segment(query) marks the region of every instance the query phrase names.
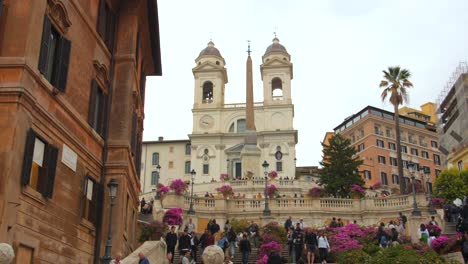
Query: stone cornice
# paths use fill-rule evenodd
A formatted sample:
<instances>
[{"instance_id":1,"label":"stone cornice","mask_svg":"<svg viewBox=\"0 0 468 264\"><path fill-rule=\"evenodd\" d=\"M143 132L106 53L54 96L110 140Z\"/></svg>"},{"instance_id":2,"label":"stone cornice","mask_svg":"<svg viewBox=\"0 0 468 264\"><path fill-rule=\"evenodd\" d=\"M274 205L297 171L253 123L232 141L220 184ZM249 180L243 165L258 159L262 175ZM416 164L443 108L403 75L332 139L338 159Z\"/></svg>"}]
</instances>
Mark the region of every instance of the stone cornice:
<instances>
[{"instance_id":1,"label":"stone cornice","mask_svg":"<svg viewBox=\"0 0 468 264\"><path fill-rule=\"evenodd\" d=\"M47 0L47 7L46 12L49 16L51 20L51 22L55 25L62 35L66 35L68 29L72 24L69 18L68 13L66 9L64 4L59 0Z\"/></svg>"}]
</instances>

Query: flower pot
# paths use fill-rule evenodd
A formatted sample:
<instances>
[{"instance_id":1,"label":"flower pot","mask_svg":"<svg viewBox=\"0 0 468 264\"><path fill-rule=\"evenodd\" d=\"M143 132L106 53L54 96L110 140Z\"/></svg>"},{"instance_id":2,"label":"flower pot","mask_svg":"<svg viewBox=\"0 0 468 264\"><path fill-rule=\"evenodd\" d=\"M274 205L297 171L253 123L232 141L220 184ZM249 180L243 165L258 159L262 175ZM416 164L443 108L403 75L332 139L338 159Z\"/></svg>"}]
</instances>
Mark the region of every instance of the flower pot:
<instances>
[{"instance_id":1,"label":"flower pot","mask_svg":"<svg viewBox=\"0 0 468 264\"><path fill-rule=\"evenodd\" d=\"M228 195L229 194L223 194L224 199L227 199Z\"/></svg>"}]
</instances>

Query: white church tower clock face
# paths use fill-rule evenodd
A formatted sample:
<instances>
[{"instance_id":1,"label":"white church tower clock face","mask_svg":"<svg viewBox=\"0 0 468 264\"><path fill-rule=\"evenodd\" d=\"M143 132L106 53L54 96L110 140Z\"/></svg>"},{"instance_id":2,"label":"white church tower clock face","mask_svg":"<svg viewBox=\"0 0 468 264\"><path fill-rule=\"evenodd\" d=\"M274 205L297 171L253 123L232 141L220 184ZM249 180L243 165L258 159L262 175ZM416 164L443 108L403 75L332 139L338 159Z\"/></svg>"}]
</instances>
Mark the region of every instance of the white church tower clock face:
<instances>
[{"instance_id":1,"label":"white church tower clock face","mask_svg":"<svg viewBox=\"0 0 468 264\"><path fill-rule=\"evenodd\" d=\"M214 123L214 118L212 116L208 115L205 115L200 118L199 126L205 129L209 129L209 128L213 127Z\"/></svg>"}]
</instances>

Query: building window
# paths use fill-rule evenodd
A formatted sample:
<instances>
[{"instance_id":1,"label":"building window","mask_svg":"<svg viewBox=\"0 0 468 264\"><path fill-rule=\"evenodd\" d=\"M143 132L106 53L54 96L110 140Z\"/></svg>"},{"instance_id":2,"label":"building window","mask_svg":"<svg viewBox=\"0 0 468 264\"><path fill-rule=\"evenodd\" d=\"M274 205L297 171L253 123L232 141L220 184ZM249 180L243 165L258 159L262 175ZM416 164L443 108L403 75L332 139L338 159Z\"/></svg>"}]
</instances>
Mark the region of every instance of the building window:
<instances>
[{"instance_id":1,"label":"building window","mask_svg":"<svg viewBox=\"0 0 468 264\"><path fill-rule=\"evenodd\" d=\"M364 136L364 130L362 129L360 129L358 133L359 133L359 138L363 138Z\"/></svg>"},{"instance_id":2,"label":"building window","mask_svg":"<svg viewBox=\"0 0 468 264\"><path fill-rule=\"evenodd\" d=\"M206 81L203 85L203 95L202 102L205 103L212 103L213 101L213 83L210 81Z\"/></svg>"},{"instance_id":3,"label":"building window","mask_svg":"<svg viewBox=\"0 0 468 264\"><path fill-rule=\"evenodd\" d=\"M392 129L388 128L386 128L386 137L390 138L394 138L393 137Z\"/></svg>"},{"instance_id":4,"label":"building window","mask_svg":"<svg viewBox=\"0 0 468 264\"><path fill-rule=\"evenodd\" d=\"M427 151L421 151L421 157L424 158L429 159L429 155Z\"/></svg>"},{"instance_id":5,"label":"building window","mask_svg":"<svg viewBox=\"0 0 468 264\"><path fill-rule=\"evenodd\" d=\"M463 162L464 161L460 160L457 162L457 166L460 171L464 170L463 169Z\"/></svg>"},{"instance_id":6,"label":"building window","mask_svg":"<svg viewBox=\"0 0 468 264\"><path fill-rule=\"evenodd\" d=\"M381 172L381 183L384 185L388 185L388 183L387 174L385 172Z\"/></svg>"},{"instance_id":7,"label":"building window","mask_svg":"<svg viewBox=\"0 0 468 264\"><path fill-rule=\"evenodd\" d=\"M411 149L411 154L417 156L418 156L418 149L412 148Z\"/></svg>"},{"instance_id":8,"label":"building window","mask_svg":"<svg viewBox=\"0 0 468 264\"><path fill-rule=\"evenodd\" d=\"M169 152L172 153L174 152L174 147L172 146L169 147Z\"/></svg>"},{"instance_id":9,"label":"building window","mask_svg":"<svg viewBox=\"0 0 468 264\"><path fill-rule=\"evenodd\" d=\"M246 128L246 120L244 119L239 119L237 122L237 133L244 132L245 132Z\"/></svg>"},{"instance_id":10,"label":"building window","mask_svg":"<svg viewBox=\"0 0 468 264\"><path fill-rule=\"evenodd\" d=\"M394 166L398 166L397 159L398 158L390 157L390 165Z\"/></svg>"},{"instance_id":11,"label":"building window","mask_svg":"<svg viewBox=\"0 0 468 264\"><path fill-rule=\"evenodd\" d=\"M51 198L53 193L55 175L58 155L58 148L48 143L37 135L31 128L28 132L26 141L22 172L22 179L21 181L23 185L28 185L40 193L47 198Z\"/></svg>"},{"instance_id":12,"label":"building window","mask_svg":"<svg viewBox=\"0 0 468 264\"><path fill-rule=\"evenodd\" d=\"M362 143L358 145L358 152L360 152L364 150L364 143Z\"/></svg>"},{"instance_id":13,"label":"building window","mask_svg":"<svg viewBox=\"0 0 468 264\"><path fill-rule=\"evenodd\" d=\"M434 164L437 165L441 165L441 163L440 156L436 154L433 155L434 160Z\"/></svg>"},{"instance_id":14,"label":"building window","mask_svg":"<svg viewBox=\"0 0 468 264\"><path fill-rule=\"evenodd\" d=\"M96 224L96 219L97 201L98 185L95 180L88 176L85 179L83 191L83 200L84 198L82 213L82 218L83 218L90 222L94 224Z\"/></svg>"},{"instance_id":15,"label":"building window","mask_svg":"<svg viewBox=\"0 0 468 264\"><path fill-rule=\"evenodd\" d=\"M279 97L283 96L282 84L282 80L280 78L276 77L274 79L273 77L271 84L272 92L272 96L275 97Z\"/></svg>"},{"instance_id":16,"label":"building window","mask_svg":"<svg viewBox=\"0 0 468 264\"><path fill-rule=\"evenodd\" d=\"M375 125L374 128L374 133L378 135L383 135L383 132L381 132L381 129L379 125Z\"/></svg>"},{"instance_id":17,"label":"building window","mask_svg":"<svg viewBox=\"0 0 468 264\"><path fill-rule=\"evenodd\" d=\"M98 85L97 81L93 79L92 81L91 88L89 103L88 122L95 131L102 136L104 136L104 133L107 122L107 108L108 98L106 94L104 93L102 88Z\"/></svg>"},{"instance_id":18,"label":"building window","mask_svg":"<svg viewBox=\"0 0 468 264\"><path fill-rule=\"evenodd\" d=\"M151 185L157 185L159 181L159 175L157 171L152 171L151 174Z\"/></svg>"},{"instance_id":19,"label":"building window","mask_svg":"<svg viewBox=\"0 0 468 264\"><path fill-rule=\"evenodd\" d=\"M407 146L401 146L401 152L403 153L407 153Z\"/></svg>"},{"instance_id":20,"label":"building window","mask_svg":"<svg viewBox=\"0 0 468 264\"><path fill-rule=\"evenodd\" d=\"M441 172L441 170L435 169L435 174L437 178Z\"/></svg>"},{"instance_id":21,"label":"building window","mask_svg":"<svg viewBox=\"0 0 468 264\"><path fill-rule=\"evenodd\" d=\"M366 180L371 180L371 172L367 170L364 171L364 176Z\"/></svg>"},{"instance_id":22,"label":"building window","mask_svg":"<svg viewBox=\"0 0 468 264\"><path fill-rule=\"evenodd\" d=\"M392 183L395 184L399 184L399 179L398 175L394 174L392 174Z\"/></svg>"},{"instance_id":23,"label":"building window","mask_svg":"<svg viewBox=\"0 0 468 264\"><path fill-rule=\"evenodd\" d=\"M173 161L169 161L168 166L169 169L172 169L174 166L174 162Z\"/></svg>"},{"instance_id":24,"label":"building window","mask_svg":"<svg viewBox=\"0 0 468 264\"><path fill-rule=\"evenodd\" d=\"M277 161L276 164L276 171L281 172L283 171L282 166L282 162L281 161Z\"/></svg>"},{"instance_id":25,"label":"building window","mask_svg":"<svg viewBox=\"0 0 468 264\"><path fill-rule=\"evenodd\" d=\"M38 69L51 84L59 90L63 92L65 91L66 87L71 47L71 42L59 34L52 24L48 16L44 16L44 21L43 28L40 51Z\"/></svg>"},{"instance_id":26,"label":"building window","mask_svg":"<svg viewBox=\"0 0 468 264\"><path fill-rule=\"evenodd\" d=\"M159 153L156 152L152 154L152 165L155 166L159 164Z\"/></svg>"},{"instance_id":27,"label":"building window","mask_svg":"<svg viewBox=\"0 0 468 264\"><path fill-rule=\"evenodd\" d=\"M114 40L115 34L116 16L111 9L108 4L106 0L100 0L99 5L98 22L97 26L97 30L102 39L109 50L112 54L113 50Z\"/></svg>"},{"instance_id":28,"label":"building window","mask_svg":"<svg viewBox=\"0 0 468 264\"><path fill-rule=\"evenodd\" d=\"M203 164L203 174L205 175L209 174L209 164Z\"/></svg>"},{"instance_id":29,"label":"building window","mask_svg":"<svg viewBox=\"0 0 468 264\"><path fill-rule=\"evenodd\" d=\"M432 183L430 182L426 182L426 187L428 192L432 193L433 191L432 187Z\"/></svg>"},{"instance_id":30,"label":"building window","mask_svg":"<svg viewBox=\"0 0 468 264\"><path fill-rule=\"evenodd\" d=\"M190 161L186 161L185 164L185 174L190 174L191 168L191 163Z\"/></svg>"},{"instance_id":31,"label":"building window","mask_svg":"<svg viewBox=\"0 0 468 264\"><path fill-rule=\"evenodd\" d=\"M389 149L392 150L396 150L396 144L395 143L389 142L388 145Z\"/></svg>"},{"instance_id":32,"label":"building window","mask_svg":"<svg viewBox=\"0 0 468 264\"><path fill-rule=\"evenodd\" d=\"M403 168L407 168L408 162L407 160L402 160L402 164Z\"/></svg>"},{"instance_id":33,"label":"building window","mask_svg":"<svg viewBox=\"0 0 468 264\"><path fill-rule=\"evenodd\" d=\"M379 154L378 158L378 162L381 164L385 164L386 162L386 158L384 156L380 156Z\"/></svg>"},{"instance_id":34,"label":"building window","mask_svg":"<svg viewBox=\"0 0 468 264\"><path fill-rule=\"evenodd\" d=\"M187 155L191 155L191 144L186 144L185 147L185 154Z\"/></svg>"},{"instance_id":35,"label":"building window","mask_svg":"<svg viewBox=\"0 0 468 264\"><path fill-rule=\"evenodd\" d=\"M376 142L378 147L384 148L384 141L382 140L377 139L377 141Z\"/></svg>"},{"instance_id":36,"label":"building window","mask_svg":"<svg viewBox=\"0 0 468 264\"><path fill-rule=\"evenodd\" d=\"M434 148L438 148L438 145L437 141L431 141L431 146Z\"/></svg>"},{"instance_id":37,"label":"building window","mask_svg":"<svg viewBox=\"0 0 468 264\"><path fill-rule=\"evenodd\" d=\"M420 146L425 147L427 147L427 144L425 142L425 137L421 136L419 136L419 142Z\"/></svg>"}]
</instances>

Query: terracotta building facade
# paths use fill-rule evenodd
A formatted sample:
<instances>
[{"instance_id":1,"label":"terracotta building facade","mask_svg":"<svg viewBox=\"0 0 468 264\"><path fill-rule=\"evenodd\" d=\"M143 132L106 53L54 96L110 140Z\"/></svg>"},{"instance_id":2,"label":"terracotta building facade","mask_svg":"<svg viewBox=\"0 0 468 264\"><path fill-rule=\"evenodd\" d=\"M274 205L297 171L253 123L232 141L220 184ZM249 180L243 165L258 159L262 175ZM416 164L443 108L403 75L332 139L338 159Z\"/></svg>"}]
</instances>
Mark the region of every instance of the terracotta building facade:
<instances>
[{"instance_id":1,"label":"terracotta building facade","mask_svg":"<svg viewBox=\"0 0 468 264\"><path fill-rule=\"evenodd\" d=\"M394 113L370 106L368 106L357 113L349 117L342 123L334 129L335 133L340 133L351 140L352 145L358 150L357 154L365 162L360 166L359 170L367 186L371 186L380 181L384 187L395 190L399 188L399 183L395 135ZM432 122L429 113L420 112L421 118L416 118L401 112L400 118L402 154L404 173L404 179L409 183L411 175L407 167L408 162L416 163L418 167L415 177L426 189L431 188L437 176L443 168L442 159L443 157L438 148L438 135ZM409 114L415 111L408 111Z\"/></svg>"},{"instance_id":2,"label":"terracotta building facade","mask_svg":"<svg viewBox=\"0 0 468 264\"><path fill-rule=\"evenodd\" d=\"M153 0L137 0L129 1L107 0L2 0L0 6L0 171L0 241L12 245L16 253L15 263L97 263L104 252L108 231L110 200L107 184L112 178L119 183L112 220L113 247L112 256L118 253L125 255L135 250L137 239L134 235L138 211L139 177L145 82L147 75L161 75L157 2Z\"/></svg>"}]
</instances>

